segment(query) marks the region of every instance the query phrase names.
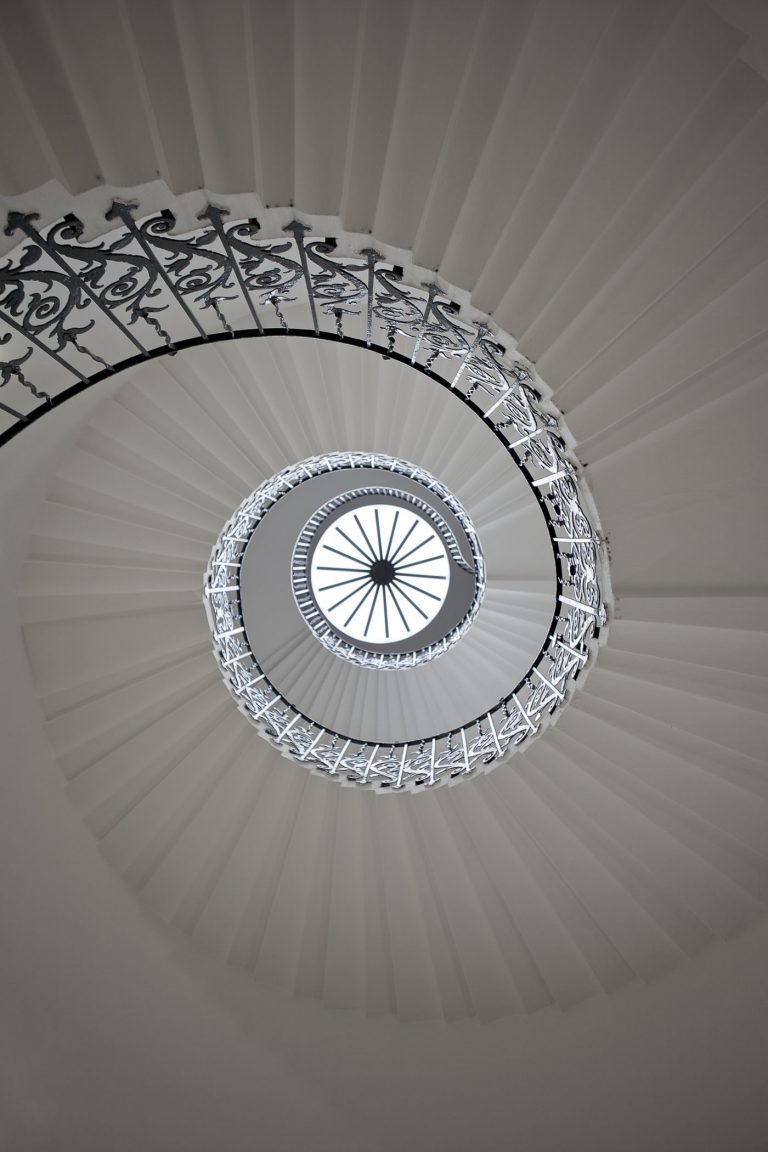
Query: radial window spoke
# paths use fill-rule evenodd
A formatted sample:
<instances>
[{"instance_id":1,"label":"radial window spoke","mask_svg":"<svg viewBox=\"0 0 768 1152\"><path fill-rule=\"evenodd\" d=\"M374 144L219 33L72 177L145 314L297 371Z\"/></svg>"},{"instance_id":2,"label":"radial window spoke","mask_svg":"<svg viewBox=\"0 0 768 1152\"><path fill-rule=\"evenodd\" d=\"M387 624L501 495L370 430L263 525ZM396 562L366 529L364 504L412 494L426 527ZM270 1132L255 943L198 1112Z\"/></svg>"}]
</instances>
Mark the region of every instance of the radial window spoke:
<instances>
[{"instance_id":1,"label":"radial window spoke","mask_svg":"<svg viewBox=\"0 0 768 1152\"><path fill-rule=\"evenodd\" d=\"M400 552L411 535L418 525L418 521L414 521L406 533L404 537L398 546L395 553L391 556L387 558L394 564Z\"/></svg>"},{"instance_id":2,"label":"radial window spoke","mask_svg":"<svg viewBox=\"0 0 768 1152\"><path fill-rule=\"evenodd\" d=\"M381 558L380 551L377 551L373 544L371 542L362 524L361 524L359 516L355 513L354 518L355 522L358 527L368 549L368 553L373 561L377 559Z\"/></svg>"},{"instance_id":3,"label":"radial window spoke","mask_svg":"<svg viewBox=\"0 0 768 1152\"><path fill-rule=\"evenodd\" d=\"M381 534L379 508L374 508L374 514L376 529L377 542L378 546L377 553L377 558L385 558L382 542Z\"/></svg>"},{"instance_id":4,"label":"radial window spoke","mask_svg":"<svg viewBox=\"0 0 768 1152\"><path fill-rule=\"evenodd\" d=\"M366 570L366 565L356 563L352 566L332 565L324 565L318 564L316 567L318 571L347 572L354 572L358 573Z\"/></svg>"},{"instance_id":5,"label":"radial window spoke","mask_svg":"<svg viewBox=\"0 0 768 1152\"><path fill-rule=\"evenodd\" d=\"M398 577L396 580L396 585L400 586L404 585L421 595L442 603L443 598L437 595Z\"/></svg>"},{"instance_id":6,"label":"radial window spoke","mask_svg":"<svg viewBox=\"0 0 768 1152\"><path fill-rule=\"evenodd\" d=\"M408 580L416 579L421 580L429 580L444 581L448 577L437 574L413 573L407 573ZM396 580L403 580L403 577L398 570L396 574Z\"/></svg>"},{"instance_id":7,"label":"radial window spoke","mask_svg":"<svg viewBox=\"0 0 768 1152\"><path fill-rule=\"evenodd\" d=\"M387 590L391 596L398 613L402 622L405 633L410 635L411 629L404 615L397 597L396 589L394 585L390 585Z\"/></svg>"},{"instance_id":8,"label":"radial window spoke","mask_svg":"<svg viewBox=\"0 0 768 1152\"><path fill-rule=\"evenodd\" d=\"M344 627L347 628L367 599L375 589L377 587L372 584L367 584L363 590L362 598L358 603L351 614L344 623Z\"/></svg>"},{"instance_id":9,"label":"radial window spoke","mask_svg":"<svg viewBox=\"0 0 768 1152\"><path fill-rule=\"evenodd\" d=\"M352 583L359 583L368 579L367 575L354 577L328 585L325 585L317 590L323 592Z\"/></svg>"},{"instance_id":10,"label":"radial window spoke","mask_svg":"<svg viewBox=\"0 0 768 1152\"><path fill-rule=\"evenodd\" d=\"M375 557L373 553L367 553L356 543L337 525L336 530L360 555L364 561L371 562Z\"/></svg>"},{"instance_id":11,"label":"radial window spoke","mask_svg":"<svg viewBox=\"0 0 768 1152\"><path fill-rule=\"evenodd\" d=\"M429 619L427 615L407 594L402 587L396 586L398 592L425 621Z\"/></svg>"},{"instance_id":12,"label":"radial window spoke","mask_svg":"<svg viewBox=\"0 0 768 1152\"><path fill-rule=\"evenodd\" d=\"M417 545L402 556L400 560L400 565L409 556L420 550L423 546L431 541L432 536L428 536Z\"/></svg>"},{"instance_id":13,"label":"radial window spoke","mask_svg":"<svg viewBox=\"0 0 768 1152\"><path fill-rule=\"evenodd\" d=\"M361 587L355 588L339 600L329 608L329 611L334 611L342 604L343 604L359 592L365 591L368 587L367 581L366 584Z\"/></svg>"},{"instance_id":14,"label":"radial window spoke","mask_svg":"<svg viewBox=\"0 0 768 1152\"><path fill-rule=\"evenodd\" d=\"M388 586L384 585L382 590L383 610L384 618L385 638L389 640L389 626L387 606L387 598L389 594Z\"/></svg>"},{"instance_id":15,"label":"radial window spoke","mask_svg":"<svg viewBox=\"0 0 768 1152\"><path fill-rule=\"evenodd\" d=\"M364 636L367 637L370 629L371 623L378 600L380 590L382 586L377 584L375 587L374 597L364 631Z\"/></svg>"},{"instance_id":16,"label":"radial window spoke","mask_svg":"<svg viewBox=\"0 0 768 1152\"><path fill-rule=\"evenodd\" d=\"M365 566L365 564L371 562L364 559L362 560L345 552L339 550L328 544L324 544L323 547L330 551L347 559L361 567Z\"/></svg>"},{"instance_id":17,"label":"radial window spoke","mask_svg":"<svg viewBox=\"0 0 768 1152\"><path fill-rule=\"evenodd\" d=\"M394 514L391 530L385 554L385 559L390 559L390 554L397 526L399 515L399 508Z\"/></svg>"},{"instance_id":18,"label":"radial window spoke","mask_svg":"<svg viewBox=\"0 0 768 1152\"><path fill-rule=\"evenodd\" d=\"M427 558L415 561L405 564L399 563L395 566L397 571L409 569L412 567L419 566L442 558L439 556L432 556Z\"/></svg>"}]
</instances>

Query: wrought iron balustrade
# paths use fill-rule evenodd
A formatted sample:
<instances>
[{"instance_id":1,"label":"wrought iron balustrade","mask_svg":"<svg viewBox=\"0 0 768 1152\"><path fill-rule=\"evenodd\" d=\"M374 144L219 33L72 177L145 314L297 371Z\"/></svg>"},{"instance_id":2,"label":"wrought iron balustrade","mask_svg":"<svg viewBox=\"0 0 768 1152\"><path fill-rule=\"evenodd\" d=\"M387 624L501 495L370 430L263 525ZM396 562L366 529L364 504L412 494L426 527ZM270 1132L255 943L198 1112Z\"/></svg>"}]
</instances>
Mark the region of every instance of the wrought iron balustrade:
<instances>
[{"instance_id":1,"label":"wrought iron balustrade","mask_svg":"<svg viewBox=\"0 0 768 1152\"><path fill-rule=\"evenodd\" d=\"M396 787L464 773L530 738L563 704L576 677L587 662L607 615L599 582L606 561L556 409L543 398L532 367L500 343L487 323L465 321L457 304L434 282L408 285L401 270L368 246L353 254L340 254L333 239L310 237L307 226L295 220L285 228L285 239L260 240L257 220L227 221L227 211L209 204L199 216L200 227L187 235L174 234L175 218L168 210L138 220L136 203L114 202L106 218L120 227L95 241L84 243L82 222L68 215L41 232L34 213L10 213L5 233L25 238L0 266L0 421L0 446L71 397L114 373L152 358L216 340L297 336L352 343L406 363L434 379L466 404L498 437L530 485L547 523L556 563L557 602L547 640L526 678L471 726L432 739L428 745L375 749L316 727L264 682L253 688L263 731L293 757L353 779ZM231 668L240 667L234 645Z\"/></svg>"}]
</instances>

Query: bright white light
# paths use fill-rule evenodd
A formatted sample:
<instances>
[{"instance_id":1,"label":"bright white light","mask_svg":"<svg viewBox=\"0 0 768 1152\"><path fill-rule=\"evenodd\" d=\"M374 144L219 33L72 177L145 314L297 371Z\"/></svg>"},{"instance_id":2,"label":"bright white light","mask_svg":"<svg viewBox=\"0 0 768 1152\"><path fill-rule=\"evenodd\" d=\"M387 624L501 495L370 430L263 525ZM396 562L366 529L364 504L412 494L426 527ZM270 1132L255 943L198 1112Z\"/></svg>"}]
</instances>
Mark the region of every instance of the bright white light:
<instances>
[{"instance_id":1,"label":"bright white light","mask_svg":"<svg viewBox=\"0 0 768 1152\"><path fill-rule=\"evenodd\" d=\"M345 513L331 523L320 536L312 558L310 580L316 603L334 629L362 643L379 645L394 644L420 632L436 617L446 598L450 576L448 555L440 536L429 522L405 504L368 504Z\"/></svg>"}]
</instances>

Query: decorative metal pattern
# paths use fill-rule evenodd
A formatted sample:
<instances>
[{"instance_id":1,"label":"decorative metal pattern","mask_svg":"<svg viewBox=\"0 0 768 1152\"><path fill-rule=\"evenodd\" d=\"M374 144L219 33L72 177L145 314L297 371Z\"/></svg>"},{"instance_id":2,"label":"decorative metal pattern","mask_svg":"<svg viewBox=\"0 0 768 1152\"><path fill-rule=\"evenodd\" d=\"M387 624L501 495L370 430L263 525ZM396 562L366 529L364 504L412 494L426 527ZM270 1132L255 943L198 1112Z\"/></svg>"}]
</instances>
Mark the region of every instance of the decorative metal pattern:
<instances>
[{"instance_id":1,"label":"decorative metal pattern","mask_svg":"<svg viewBox=\"0 0 768 1152\"><path fill-rule=\"evenodd\" d=\"M5 234L21 233L27 239L0 267L0 346L6 354L0 365L1 444L58 404L112 372L208 340L293 334L348 342L384 353L426 373L460 397L497 435L530 484L548 524L558 571L558 606L545 647L522 684L471 727L403 747L372 748L312 726L262 680L247 683L263 731L290 755L350 781L400 788L465 773L529 739L561 707L574 680L588 660L606 614L599 582L606 562L574 460L568 454L557 411L543 399L530 366L502 346L485 323L468 322L438 284L406 285L402 269L384 260L372 246L355 255L337 255L335 241L307 237L307 226L292 221L283 241L257 241L258 221L225 222L226 211L210 204L200 215L201 227L188 236L173 235L174 217L168 210L136 222L137 204L115 202L107 216L123 226L96 242L82 243L83 224L71 214L41 233L34 214L10 213ZM214 612L219 645L235 637L243 622L216 601ZM293 328L289 303L302 320ZM241 654L230 652L234 669Z\"/></svg>"}]
</instances>

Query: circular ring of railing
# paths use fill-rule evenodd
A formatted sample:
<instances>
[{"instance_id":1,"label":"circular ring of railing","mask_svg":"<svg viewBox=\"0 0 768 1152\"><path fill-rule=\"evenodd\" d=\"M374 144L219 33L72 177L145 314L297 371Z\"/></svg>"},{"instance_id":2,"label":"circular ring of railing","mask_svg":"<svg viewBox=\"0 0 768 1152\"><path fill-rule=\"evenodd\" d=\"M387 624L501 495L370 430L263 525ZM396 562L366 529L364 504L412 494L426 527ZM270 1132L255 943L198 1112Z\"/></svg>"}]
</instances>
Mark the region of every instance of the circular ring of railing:
<instances>
[{"instance_id":1,"label":"circular ring of railing","mask_svg":"<svg viewBox=\"0 0 768 1152\"><path fill-rule=\"evenodd\" d=\"M285 754L343 782L374 785L395 790L433 784L467 774L480 763L488 765L535 734L552 717L588 658L587 644L594 635L600 607L568 600L558 591L558 606L546 643L532 668L508 696L470 723L448 732L426 735L422 740L384 746L346 736L314 721L277 690L259 664L250 646L243 618L238 575L246 549L263 516L296 486L332 469L401 469L401 474L417 478L420 470L389 457L366 453L338 453L310 459L281 471L253 492L228 521L213 550L205 579L206 606L217 660L225 680L241 711ZM455 511L461 508L447 489L441 487ZM482 567L482 554L477 542L477 561ZM346 494L327 503L343 503ZM571 540L572 548L587 545ZM325 516L332 511L324 505Z\"/></svg>"}]
</instances>

